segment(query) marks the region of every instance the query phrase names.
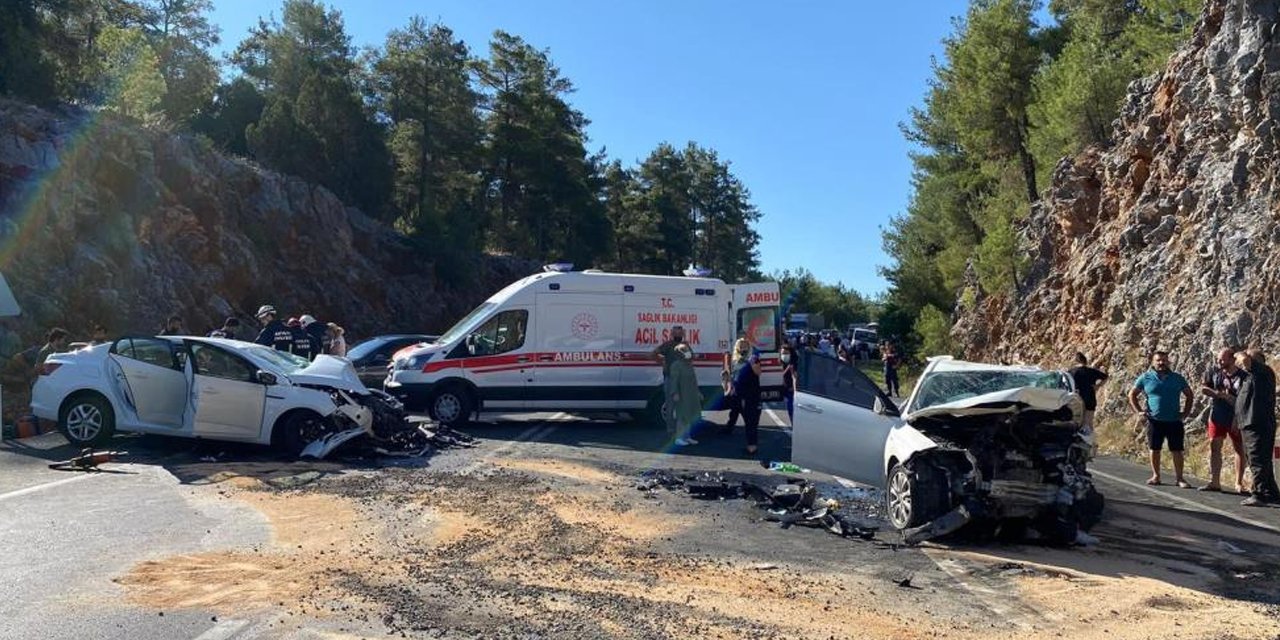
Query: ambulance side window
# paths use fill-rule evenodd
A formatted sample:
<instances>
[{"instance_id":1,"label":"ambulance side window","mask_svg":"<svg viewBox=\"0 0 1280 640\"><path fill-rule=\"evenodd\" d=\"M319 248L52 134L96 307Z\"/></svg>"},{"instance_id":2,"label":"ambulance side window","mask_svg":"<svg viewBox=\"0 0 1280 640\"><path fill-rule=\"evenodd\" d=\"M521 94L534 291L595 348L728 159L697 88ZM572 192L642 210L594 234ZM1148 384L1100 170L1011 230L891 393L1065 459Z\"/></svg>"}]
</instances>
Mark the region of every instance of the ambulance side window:
<instances>
[{"instance_id":1,"label":"ambulance side window","mask_svg":"<svg viewBox=\"0 0 1280 640\"><path fill-rule=\"evenodd\" d=\"M471 334L467 341L471 356L480 356L497 355L518 349L525 344L528 315L528 310L509 310L496 315Z\"/></svg>"},{"instance_id":2,"label":"ambulance side window","mask_svg":"<svg viewBox=\"0 0 1280 640\"><path fill-rule=\"evenodd\" d=\"M776 309L771 307L764 307L760 308L746 308L739 311L737 326L739 336L747 339L755 349L764 352L774 352L778 350L777 333L777 318Z\"/></svg>"}]
</instances>

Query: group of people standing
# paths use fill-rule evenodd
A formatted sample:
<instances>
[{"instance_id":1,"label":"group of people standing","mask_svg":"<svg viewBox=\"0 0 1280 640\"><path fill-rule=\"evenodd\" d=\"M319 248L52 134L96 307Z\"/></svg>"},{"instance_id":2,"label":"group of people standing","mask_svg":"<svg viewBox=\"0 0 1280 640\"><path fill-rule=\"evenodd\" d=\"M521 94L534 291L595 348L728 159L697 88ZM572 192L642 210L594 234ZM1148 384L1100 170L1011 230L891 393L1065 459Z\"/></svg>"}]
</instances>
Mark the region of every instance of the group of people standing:
<instances>
[{"instance_id":1,"label":"group of people standing","mask_svg":"<svg viewBox=\"0 0 1280 640\"><path fill-rule=\"evenodd\" d=\"M253 342L311 360L321 354L346 357L347 348L343 328L335 323L319 323L312 315L306 314L281 321L275 308L271 305L263 305L257 311L256 318L262 326ZM210 337L235 339L241 323L235 318L228 318L223 327L209 333Z\"/></svg>"},{"instance_id":2,"label":"group of people standing","mask_svg":"<svg viewBox=\"0 0 1280 640\"><path fill-rule=\"evenodd\" d=\"M683 326L674 326L670 333L670 338L653 351L653 356L663 367L663 394L662 419L675 446L686 446L699 444L692 433L702 418L704 402L698 383L694 365L695 353L686 341ZM721 376L722 391L729 414L728 421L718 430L723 434L731 434L740 415L744 423L747 455L755 455L758 450L758 429L763 406L760 378L762 371L760 355L746 338L739 338L730 353L724 355ZM782 345L780 357L783 366L784 392L790 414L795 386L794 351L789 345Z\"/></svg>"},{"instance_id":3,"label":"group of people standing","mask_svg":"<svg viewBox=\"0 0 1280 640\"><path fill-rule=\"evenodd\" d=\"M1237 460L1235 492L1249 496L1241 503L1246 506L1264 506L1280 504L1280 492L1275 481L1272 457L1276 434L1276 378L1260 349L1223 348L1201 381L1200 393L1211 400L1207 430L1210 446L1210 480L1200 491L1221 492L1222 450L1225 439L1231 441ZM1176 486L1191 489L1183 474L1185 439L1185 421L1191 414L1194 397L1191 385L1182 375L1172 370L1168 352L1158 351L1151 356L1151 366L1136 379L1128 395L1129 404L1144 425L1148 442L1152 475L1146 484L1162 485L1161 454L1166 445L1171 454ZM1244 469L1250 469L1251 487L1245 487Z\"/></svg>"}]
</instances>

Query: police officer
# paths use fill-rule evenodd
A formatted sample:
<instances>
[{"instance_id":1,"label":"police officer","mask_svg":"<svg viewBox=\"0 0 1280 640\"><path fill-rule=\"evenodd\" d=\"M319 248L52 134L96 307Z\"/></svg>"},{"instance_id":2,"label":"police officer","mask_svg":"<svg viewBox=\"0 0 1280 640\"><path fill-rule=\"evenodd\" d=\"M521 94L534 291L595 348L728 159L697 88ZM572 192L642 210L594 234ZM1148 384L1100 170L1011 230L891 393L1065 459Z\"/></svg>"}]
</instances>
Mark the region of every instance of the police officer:
<instances>
[{"instance_id":1,"label":"police officer","mask_svg":"<svg viewBox=\"0 0 1280 640\"><path fill-rule=\"evenodd\" d=\"M286 323L287 328L291 332L292 342L292 353L297 356L310 360L313 358L313 354L311 341L311 337L302 327L299 319L295 317L290 317Z\"/></svg>"},{"instance_id":2,"label":"police officer","mask_svg":"<svg viewBox=\"0 0 1280 640\"><path fill-rule=\"evenodd\" d=\"M266 346L270 346L279 351L291 352L293 347L293 334L284 324L277 319L276 309L270 305L262 305L255 316L264 327L253 342Z\"/></svg>"},{"instance_id":3,"label":"police officer","mask_svg":"<svg viewBox=\"0 0 1280 640\"><path fill-rule=\"evenodd\" d=\"M316 356L330 352L327 337L327 324L318 322L312 315L304 314L299 319L303 331L307 333L311 340L311 345L312 361Z\"/></svg>"}]
</instances>

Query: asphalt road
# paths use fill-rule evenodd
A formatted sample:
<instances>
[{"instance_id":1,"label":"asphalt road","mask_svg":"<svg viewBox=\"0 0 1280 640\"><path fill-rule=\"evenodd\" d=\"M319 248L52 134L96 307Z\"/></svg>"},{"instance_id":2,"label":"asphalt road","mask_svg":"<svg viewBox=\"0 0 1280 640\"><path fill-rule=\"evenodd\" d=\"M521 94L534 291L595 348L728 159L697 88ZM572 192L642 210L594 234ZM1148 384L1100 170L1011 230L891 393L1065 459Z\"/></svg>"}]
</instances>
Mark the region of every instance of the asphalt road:
<instances>
[{"instance_id":1,"label":"asphalt road","mask_svg":"<svg viewBox=\"0 0 1280 640\"><path fill-rule=\"evenodd\" d=\"M0 638L97 638L226 640L232 638L385 636L389 629L377 619L337 630L332 618L294 619L287 633L279 631L279 612L230 612L196 607L162 610L136 601L118 581L135 566L150 559L230 549L255 549L273 542L272 527L261 512L216 490L227 477L247 475L276 486L299 486L351 475L377 476L386 463L444 471L472 464L475 457L560 460L634 475L648 469L708 470L760 474L762 460L789 460L789 436L777 413L766 413L759 459L745 459L740 430L732 436L705 434L698 446L670 451L661 430L626 422L552 414L475 424L466 429L483 440L477 449L442 452L429 461L290 462L259 449L149 437L117 437L112 446L130 453L100 473L53 471L46 464L74 454L56 433L0 446ZM1104 521L1093 531L1102 542L1093 549L1050 549L1030 544L1000 545L931 544L909 550L883 544L855 544L815 530L786 531L751 520L741 507L721 504L672 507L685 515L711 509L724 531L674 543L690 555L776 558L793 566L832 566L874 584L890 585L912 577L912 590L902 592L903 607L972 625L989 615L995 625L1032 632L1049 629L1066 614L1046 610L1044 603L1007 597L1014 589L1009 567L1048 566L1097 579L1138 576L1162 584L1261 605L1274 620L1280 581L1280 509L1246 509L1233 496L1143 485L1144 469L1126 461L1103 458L1092 467L1108 505Z\"/></svg>"}]
</instances>

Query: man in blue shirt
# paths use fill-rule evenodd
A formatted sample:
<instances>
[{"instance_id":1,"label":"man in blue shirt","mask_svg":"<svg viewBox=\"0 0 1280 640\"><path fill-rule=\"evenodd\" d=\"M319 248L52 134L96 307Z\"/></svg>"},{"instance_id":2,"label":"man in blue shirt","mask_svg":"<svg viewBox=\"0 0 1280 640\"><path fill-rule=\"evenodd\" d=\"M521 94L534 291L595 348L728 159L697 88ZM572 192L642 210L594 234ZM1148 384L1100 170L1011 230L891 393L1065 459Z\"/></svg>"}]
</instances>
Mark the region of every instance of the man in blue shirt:
<instances>
[{"instance_id":1,"label":"man in blue shirt","mask_svg":"<svg viewBox=\"0 0 1280 640\"><path fill-rule=\"evenodd\" d=\"M1171 370L1167 351L1157 351L1152 355L1151 368L1138 377L1129 394L1129 402L1134 411L1146 419L1152 476L1146 483L1152 485L1161 485L1161 451L1166 440L1172 457L1176 484L1182 488L1190 488L1190 484L1183 479L1184 421L1191 411L1193 394L1190 386L1184 377ZM1145 396L1146 402L1140 402L1141 396Z\"/></svg>"}]
</instances>

